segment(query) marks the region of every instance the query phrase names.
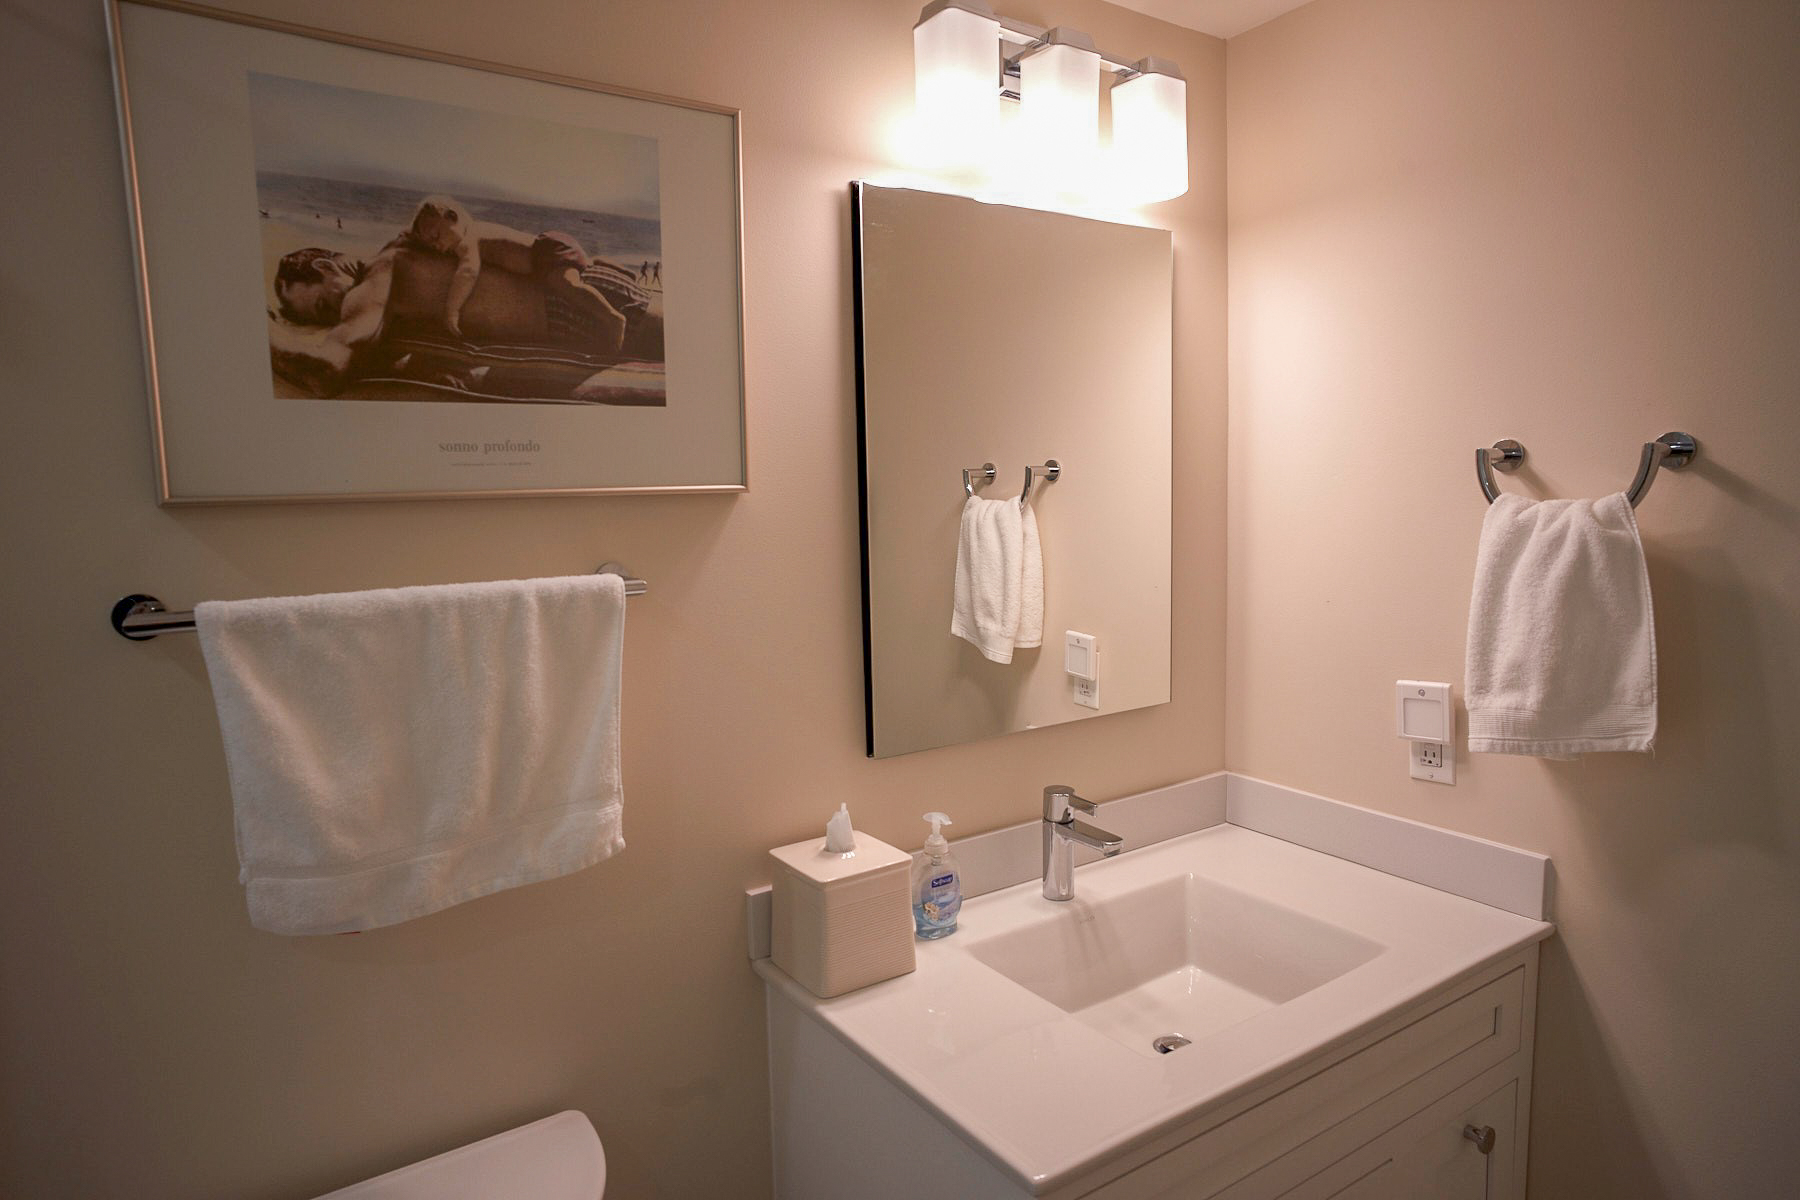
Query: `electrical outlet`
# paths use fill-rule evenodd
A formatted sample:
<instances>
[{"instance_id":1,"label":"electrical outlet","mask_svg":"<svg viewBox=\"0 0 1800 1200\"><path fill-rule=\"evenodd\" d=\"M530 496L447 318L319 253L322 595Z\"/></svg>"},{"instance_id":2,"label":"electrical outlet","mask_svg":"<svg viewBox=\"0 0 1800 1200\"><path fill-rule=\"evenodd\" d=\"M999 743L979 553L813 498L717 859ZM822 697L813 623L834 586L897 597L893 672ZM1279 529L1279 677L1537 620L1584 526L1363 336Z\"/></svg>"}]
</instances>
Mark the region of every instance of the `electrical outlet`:
<instances>
[{"instance_id":1,"label":"electrical outlet","mask_svg":"<svg viewBox=\"0 0 1800 1200\"><path fill-rule=\"evenodd\" d=\"M1076 704L1098 710L1100 706L1098 684L1097 680L1074 679L1074 700Z\"/></svg>"},{"instance_id":2,"label":"electrical outlet","mask_svg":"<svg viewBox=\"0 0 1800 1200\"><path fill-rule=\"evenodd\" d=\"M1454 786L1455 778L1455 759L1453 747L1442 743L1409 741L1410 774L1412 778Z\"/></svg>"}]
</instances>

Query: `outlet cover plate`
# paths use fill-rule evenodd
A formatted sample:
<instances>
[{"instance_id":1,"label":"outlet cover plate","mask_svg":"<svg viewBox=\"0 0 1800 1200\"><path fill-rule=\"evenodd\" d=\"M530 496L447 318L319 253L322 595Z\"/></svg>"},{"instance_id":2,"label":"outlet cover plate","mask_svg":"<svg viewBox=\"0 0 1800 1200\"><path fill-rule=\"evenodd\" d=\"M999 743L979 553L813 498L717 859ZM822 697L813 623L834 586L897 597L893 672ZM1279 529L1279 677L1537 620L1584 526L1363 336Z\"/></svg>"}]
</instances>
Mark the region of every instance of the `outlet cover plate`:
<instances>
[{"instance_id":1,"label":"outlet cover plate","mask_svg":"<svg viewBox=\"0 0 1800 1200\"><path fill-rule=\"evenodd\" d=\"M1453 744L1414 741L1408 743L1410 771L1411 778L1454 786L1455 781L1455 754Z\"/></svg>"}]
</instances>

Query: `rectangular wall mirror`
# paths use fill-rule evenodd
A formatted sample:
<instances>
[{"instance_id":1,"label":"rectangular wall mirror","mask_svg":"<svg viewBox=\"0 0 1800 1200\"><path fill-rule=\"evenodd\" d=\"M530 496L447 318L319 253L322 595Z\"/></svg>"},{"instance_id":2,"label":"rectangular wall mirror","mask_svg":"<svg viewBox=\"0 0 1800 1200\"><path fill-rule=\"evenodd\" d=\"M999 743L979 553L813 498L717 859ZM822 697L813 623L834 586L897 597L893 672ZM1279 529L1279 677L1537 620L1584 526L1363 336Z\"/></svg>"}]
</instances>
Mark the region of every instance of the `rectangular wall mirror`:
<instances>
[{"instance_id":1,"label":"rectangular wall mirror","mask_svg":"<svg viewBox=\"0 0 1800 1200\"><path fill-rule=\"evenodd\" d=\"M858 183L853 190L865 621L865 678L868 754L885 757L1168 702L1170 645L1172 244L1170 232L992 204L961 197ZM977 497L1018 500L1026 468L1053 460L1060 474L1031 488L1043 559L1043 644L997 664L951 630L965 468L995 464L994 479L975 478ZM1098 648L1097 709L1077 702L1075 679L1064 671L1068 632L1092 635Z\"/></svg>"}]
</instances>

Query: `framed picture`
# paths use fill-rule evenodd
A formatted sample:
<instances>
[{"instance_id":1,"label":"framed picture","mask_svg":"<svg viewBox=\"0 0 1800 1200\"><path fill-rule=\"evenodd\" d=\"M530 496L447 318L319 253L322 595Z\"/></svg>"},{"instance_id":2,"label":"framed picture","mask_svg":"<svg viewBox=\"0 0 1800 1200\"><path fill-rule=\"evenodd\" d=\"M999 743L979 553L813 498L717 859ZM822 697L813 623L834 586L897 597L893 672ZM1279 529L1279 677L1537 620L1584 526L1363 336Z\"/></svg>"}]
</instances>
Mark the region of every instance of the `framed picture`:
<instances>
[{"instance_id":1,"label":"framed picture","mask_svg":"<svg viewBox=\"0 0 1800 1200\"><path fill-rule=\"evenodd\" d=\"M708 492L745 490L739 117L736 111L159 0L107 0L145 346L159 501L168 504L639 492Z\"/></svg>"}]
</instances>

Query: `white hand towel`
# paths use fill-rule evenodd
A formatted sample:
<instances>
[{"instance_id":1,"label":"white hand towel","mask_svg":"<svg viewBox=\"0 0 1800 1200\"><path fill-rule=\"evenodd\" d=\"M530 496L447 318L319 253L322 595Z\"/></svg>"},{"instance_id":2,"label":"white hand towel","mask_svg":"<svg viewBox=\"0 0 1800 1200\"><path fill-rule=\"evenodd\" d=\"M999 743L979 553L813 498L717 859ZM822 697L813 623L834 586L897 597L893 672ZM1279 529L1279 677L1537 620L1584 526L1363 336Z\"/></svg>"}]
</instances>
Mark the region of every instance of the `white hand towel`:
<instances>
[{"instance_id":1,"label":"white hand towel","mask_svg":"<svg viewBox=\"0 0 1800 1200\"><path fill-rule=\"evenodd\" d=\"M1648 751L1658 726L1653 612L1645 561L1633 510L1622 492L1599 500L1530 501L1503 493L1486 514L1479 546L1468 633L1466 681L1470 751L1560 757L1595 751Z\"/></svg>"},{"instance_id":2,"label":"white hand towel","mask_svg":"<svg viewBox=\"0 0 1800 1200\"><path fill-rule=\"evenodd\" d=\"M965 503L962 515L955 576L954 607L951 633L974 644L986 658L998 663L1010 663L1019 631L1023 598L1024 534L1018 501L970 497Z\"/></svg>"},{"instance_id":3,"label":"white hand towel","mask_svg":"<svg viewBox=\"0 0 1800 1200\"><path fill-rule=\"evenodd\" d=\"M317 934L364 930L408 920L482 895L579 870L622 850L619 716L625 597L619 576L595 575L200 604L195 616L219 716L234 800L238 853L253 926L282 934Z\"/></svg>"},{"instance_id":4,"label":"white hand towel","mask_svg":"<svg viewBox=\"0 0 1800 1200\"><path fill-rule=\"evenodd\" d=\"M1015 648L1033 648L1041 646L1044 600L1043 563L1038 524L1034 510L1027 504L1021 514L1022 537L1021 596L1019 626L1014 641Z\"/></svg>"}]
</instances>

